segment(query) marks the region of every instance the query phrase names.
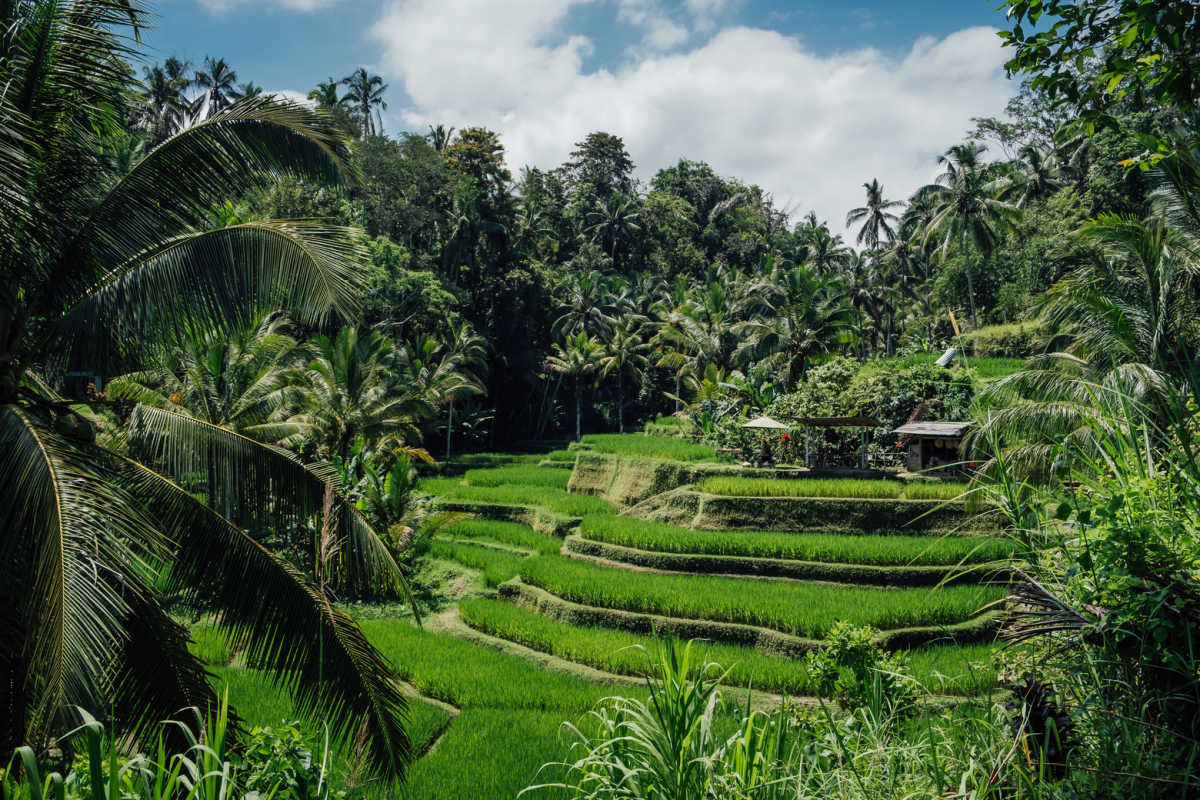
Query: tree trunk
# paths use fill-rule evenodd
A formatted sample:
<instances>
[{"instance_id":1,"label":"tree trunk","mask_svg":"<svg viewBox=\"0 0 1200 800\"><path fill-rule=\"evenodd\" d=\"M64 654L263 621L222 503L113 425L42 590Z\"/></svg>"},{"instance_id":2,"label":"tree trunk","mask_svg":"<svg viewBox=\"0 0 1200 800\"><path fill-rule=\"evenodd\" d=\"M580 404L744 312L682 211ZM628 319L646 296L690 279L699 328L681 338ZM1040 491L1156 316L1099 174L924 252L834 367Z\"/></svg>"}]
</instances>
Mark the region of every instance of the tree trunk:
<instances>
[{"instance_id":1,"label":"tree trunk","mask_svg":"<svg viewBox=\"0 0 1200 800\"><path fill-rule=\"evenodd\" d=\"M617 403L619 432L625 434L623 420L623 381L622 370L618 370L617 383Z\"/></svg>"},{"instance_id":2,"label":"tree trunk","mask_svg":"<svg viewBox=\"0 0 1200 800\"><path fill-rule=\"evenodd\" d=\"M971 265L971 260L967 243L966 231L964 230L962 236L962 245L966 268L966 275L968 286L969 305L972 329L978 329L978 323L973 285L973 277Z\"/></svg>"},{"instance_id":3,"label":"tree trunk","mask_svg":"<svg viewBox=\"0 0 1200 800\"><path fill-rule=\"evenodd\" d=\"M451 451L451 441L453 421L454 400L452 395L449 401L449 411L447 431L446 442L446 451L445 462L449 464Z\"/></svg>"},{"instance_id":4,"label":"tree trunk","mask_svg":"<svg viewBox=\"0 0 1200 800\"><path fill-rule=\"evenodd\" d=\"M578 442L581 440L581 405L582 387L580 379L577 377L575 390L576 422L576 434L575 441Z\"/></svg>"}]
</instances>

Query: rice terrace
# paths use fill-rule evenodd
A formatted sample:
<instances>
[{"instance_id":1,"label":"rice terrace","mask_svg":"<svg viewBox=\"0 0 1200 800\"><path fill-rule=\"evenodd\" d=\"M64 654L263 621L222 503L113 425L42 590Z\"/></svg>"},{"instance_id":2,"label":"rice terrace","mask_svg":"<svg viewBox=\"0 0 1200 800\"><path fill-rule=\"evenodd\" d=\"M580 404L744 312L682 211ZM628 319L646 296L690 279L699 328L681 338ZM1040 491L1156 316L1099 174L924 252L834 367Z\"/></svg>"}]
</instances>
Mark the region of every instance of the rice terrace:
<instances>
[{"instance_id":1,"label":"rice terrace","mask_svg":"<svg viewBox=\"0 0 1200 800\"><path fill-rule=\"evenodd\" d=\"M1193 0L930 0L924 3L685 0L1 0L0 29L0 800L1055 800L1200 798L1200 2Z\"/></svg>"}]
</instances>

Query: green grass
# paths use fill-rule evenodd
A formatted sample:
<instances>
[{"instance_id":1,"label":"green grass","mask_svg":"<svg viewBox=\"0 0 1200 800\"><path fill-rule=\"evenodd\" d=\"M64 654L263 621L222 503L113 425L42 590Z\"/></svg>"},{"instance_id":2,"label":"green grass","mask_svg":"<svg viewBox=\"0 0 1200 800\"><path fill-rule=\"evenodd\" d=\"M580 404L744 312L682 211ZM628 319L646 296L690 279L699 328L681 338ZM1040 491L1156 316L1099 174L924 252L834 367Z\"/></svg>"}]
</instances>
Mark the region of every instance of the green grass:
<instances>
[{"instance_id":1,"label":"green grass","mask_svg":"<svg viewBox=\"0 0 1200 800\"><path fill-rule=\"evenodd\" d=\"M462 800L466 798L510 800L529 784L560 781L561 776L551 769L538 773L543 764L562 761L567 753L568 743L563 739L563 713L473 708L464 710L452 723L434 751L414 765L411 772L407 797L411 800ZM531 795L542 800L555 800L568 796L560 790L543 790Z\"/></svg>"},{"instance_id":2,"label":"green grass","mask_svg":"<svg viewBox=\"0 0 1200 800\"><path fill-rule=\"evenodd\" d=\"M562 539L536 532L528 526L519 523L484 519L466 519L452 523L441 530L438 535L445 538L479 540L513 546L542 554L554 554L560 552L562 547Z\"/></svg>"},{"instance_id":3,"label":"green grass","mask_svg":"<svg viewBox=\"0 0 1200 800\"><path fill-rule=\"evenodd\" d=\"M572 626L497 600L474 598L463 601L459 608L463 621L477 630L579 663L613 673L642 676L647 673L646 651L653 652L659 640L654 637L604 628ZM995 667L991 665L992 645L940 646L910 653L911 672L927 690L939 693L971 693L992 688L996 680ZM792 695L812 694L812 687L803 662L750 648L707 643L703 645L704 657L730 670L727 684Z\"/></svg>"},{"instance_id":4,"label":"green grass","mask_svg":"<svg viewBox=\"0 0 1200 800\"><path fill-rule=\"evenodd\" d=\"M472 486L493 487L508 485L535 486L561 489L565 490L570 477L570 472L563 470L541 468L535 465L517 465L497 468L468 470L464 475L466 483Z\"/></svg>"},{"instance_id":5,"label":"green grass","mask_svg":"<svg viewBox=\"0 0 1200 800\"><path fill-rule=\"evenodd\" d=\"M644 697L646 693L643 688L592 683L568 674L550 671L522 658L458 639L451 635L418 629L406 621L388 620L364 620L359 624L367 637L394 665L402 677L424 694L464 708L477 707L583 713L591 709L599 700L615 694Z\"/></svg>"},{"instance_id":6,"label":"green grass","mask_svg":"<svg viewBox=\"0 0 1200 800\"><path fill-rule=\"evenodd\" d=\"M582 437L582 447L601 453L657 458L688 462L717 461L716 451L712 446L694 443L684 440L636 433L634 434L600 434L586 435Z\"/></svg>"},{"instance_id":7,"label":"green grass","mask_svg":"<svg viewBox=\"0 0 1200 800\"><path fill-rule=\"evenodd\" d=\"M585 517L580 527L580 534L588 539L646 551L673 553L773 558L820 562L874 565L949 565L990 561L1008 557L1012 544L1005 539L964 537L891 535L887 536L801 533L718 532L693 530L660 523L610 515Z\"/></svg>"},{"instance_id":8,"label":"green grass","mask_svg":"<svg viewBox=\"0 0 1200 800\"><path fill-rule=\"evenodd\" d=\"M769 581L708 576L650 574L603 567L558 556L537 556L520 564L521 579L567 600L592 606L702 620L755 625L799 636L821 638L838 619L885 630L908 627L957 623L969 618L986 604L1004 596L1003 588L979 586L953 586L937 588L874 588L785 581Z\"/></svg>"},{"instance_id":9,"label":"green grass","mask_svg":"<svg viewBox=\"0 0 1200 800\"><path fill-rule=\"evenodd\" d=\"M215 666L224 666L230 663L234 654L227 637L218 627L211 625L199 625L190 630L192 640L189 646L190 652L206 665Z\"/></svg>"},{"instance_id":10,"label":"green grass","mask_svg":"<svg viewBox=\"0 0 1200 800\"><path fill-rule=\"evenodd\" d=\"M481 571L486 586L494 587L516 576L519 571L522 556L511 553L476 545L438 540L433 540L429 551L431 556L453 561L469 568Z\"/></svg>"},{"instance_id":11,"label":"green grass","mask_svg":"<svg viewBox=\"0 0 1200 800\"><path fill-rule=\"evenodd\" d=\"M696 487L701 491L717 495L749 497L806 497L872 499L922 499L953 500L963 493L968 485L964 483L948 483L914 482L907 485L892 480L839 478L831 479L801 478L790 479L714 476L702 480Z\"/></svg>"},{"instance_id":12,"label":"green grass","mask_svg":"<svg viewBox=\"0 0 1200 800\"><path fill-rule=\"evenodd\" d=\"M555 450L545 454L545 460L556 462L573 463L578 455L577 451L569 450Z\"/></svg>"},{"instance_id":13,"label":"green grass","mask_svg":"<svg viewBox=\"0 0 1200 800\"><path fill-rule=\"evenodd\" d=\"M598 513L612 513L613 507L602 499L594 496L569 494L565 490L539 486L468 486L453 478L423 479L420 484L421 491L436 495L444 500L512 506L540 506L568 516L581 516Z\"/></svg>"},{"instance_id":14,"label":"green grass","mask_svg":"<svg viewBox=\"0 0 1200 800\"><path fill-rule=\"evenodd\" d=\"M463 468L490 468L525 463L535 464L543 457L538 454L514 453L465 453L452 456L451 465Z\"/></svg>"}]
</instances>

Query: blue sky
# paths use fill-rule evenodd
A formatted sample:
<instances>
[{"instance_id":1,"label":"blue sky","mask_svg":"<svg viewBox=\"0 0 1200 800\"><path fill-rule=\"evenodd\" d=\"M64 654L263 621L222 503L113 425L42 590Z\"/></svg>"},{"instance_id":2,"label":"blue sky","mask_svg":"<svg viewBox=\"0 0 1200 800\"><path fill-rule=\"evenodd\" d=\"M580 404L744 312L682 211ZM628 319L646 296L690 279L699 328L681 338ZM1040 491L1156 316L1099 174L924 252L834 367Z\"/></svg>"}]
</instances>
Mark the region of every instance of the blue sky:
<instances>
[{"instance_id":1,"label":"blue sky","mask_svg":"<svg viewBox=\"0 0 1200 800\"><path fill-rule=\"evenodd\" d=\"M745 0L157 0L158 25L144 36L150 60L173 55L199 63L206 54L225 56L240 76L273 91L305 93L318 81L366 66L389 82L386 129L424 131L429 124L485 125L501 133L514 171L524 164L554 167L589 130L605 129L624 137L643 178L683 157L708 160L719 172L755 182L774 193L778 202L801 213L811 208L834 221L858 198L862 182L878 176L892 195L904 196L931 175L937 154L963 138L973 116L999 115L1013 89L1002 73L1004 54L993 31L1004 23L995 0L850 0L843 2ZM832 163L844 174L830 176Z\"/></svg>"}]
</instances>

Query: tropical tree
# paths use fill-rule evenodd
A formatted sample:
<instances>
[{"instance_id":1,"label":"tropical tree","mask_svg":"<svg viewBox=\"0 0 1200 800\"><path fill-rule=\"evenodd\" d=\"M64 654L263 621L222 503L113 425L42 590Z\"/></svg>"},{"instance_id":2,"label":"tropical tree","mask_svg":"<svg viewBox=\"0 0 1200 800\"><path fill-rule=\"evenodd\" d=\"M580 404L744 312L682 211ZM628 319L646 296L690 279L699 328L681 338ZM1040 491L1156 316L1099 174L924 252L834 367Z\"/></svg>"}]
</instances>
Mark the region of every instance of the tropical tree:
<instances>
[{"instance_id":1,"label":"tropical tree","mask_svg":"<svg viewBox=\"0 0 1200 800\"><path fill-rule=\"evenodd\" d=\"M566 378L571 379L573 383L575 406L575 441L581 440L582 397L585 380L595 375L600 366L603 350L602 346L596 338L583 331L581 331L562 342L553 343L553 354L548 357L546 363L548 369Z\"/></svg>"},{"instance_id":2,"label":"tropical tree","mask_svg":"<svg viewBox=\"0 0 1200 800\"><path fill-rule=\"evenodd\" d=\"M1019 152L1020 158L1013 166L1008 193L1015 198L1017 207L1023 208L1033 201L1046 198L1065 185L1065 181L1055 155L1044 151L1031 144L1022 147Z\"/></svg>"},{"instance_id":3,"label":"tropical tree","mask_svg":"<svg viewBox=\"0 0 1200 800\"><path fill-rule=\"evenodd\" d=\"M651 347L641 334L642 318L628 314L617 321L610 336L604 345L603 354L599 362L600 375L604 377L615 374L616 378L618 430L624 434L624 412L625 400L623 386L624 375L629 374L636 379L640 376L648 364L648 357Z\"/></svg>"},{"instance_id":4,"label":"tropical tree","mask_svg":"<svg viewBox=\"0 0 1200 800\"><path fill-rule=\"evenodd\" d=\"M636 197L614 193L605 198L597 199L585 216L585 231L592 242L604 247L613 263L614 269L618 269L617 255L619 246L629 237L637 233L641 228L639 223L641 211Z\"/></svg>"},{"instance_id":5,"label":"tropical tree","mask_svg":"<svg viewBox=\"0 0 1200 800\"><path fill-rule=\"evenodd\" d=\"M285 421L299 428L302 432L288 440L289 444L300 449L314 448L316 456L323 459L346 458L360 437L370 444L376 454L422 440L422 424L434 415L434 406L426 389L403 379L412 377L410 354L376 329L361 331L353 325L343 327L334 338L319 334L310 344L311 360L306 370L305 398L301 412L287 416Z\"/></svg>"},{"instance_id":6,"label":"tropical tree","mask_svg":"<svg viewBox=\"0 0 1200 800\"><path fill-rule=\"evenodd\" d=\"M468 323L462 320L447 320L445 334L442 344L442 361L446 370L452 370L456 378L443 395L448 409L446 455L446 461L450 458L451 439L454 423L454 408L456 400L485 393L486 389L483 380L487 368L486 351L487 341L482 337L477 335Z\"/></svg>"},{"instance_id":7,"label":"tropical tree","mask_svg":"<svg viewBox=\"0 0 1200 800\"><path fill-rule=\"evenodd\" d=\"M292 460L265 457L261 446L197 419L140 406L135 409L136 448L124 453L98 444L87 407L72 404L53 389L68 364L104 371L117 363L134 364L161 345L199 330L234 330L255 313L284 305L306 324L321 325L333 310L353 314L361 254L346 231L306 223L258 222L213 228L212 208L288 173L322 182L337 181L349 152L308 109L264 100L238 105L169 138L120 175L105 174L106 142L117 135L127 76L123 63L136 57L124 32L144 27L147 13L136 0L0 3L0 227L0 522L0 751L28 741L39 747L73 726L75 707L107 711L134 736L146 738L180 708L217 706L207 673L188 649L188 632L168 615L160 590L212 610L234 646L292 693L303 716L322 719L342 742L359 735L371 770L397 777L411 755L404 725L406 702L387 665L349 617L326 601L315 585L188 491L189 478L215 461L220 477L232 471L245 495L273 511L290 504L297 515L321 511L330 487ZM394 562L373 537L364 538L348 565L375 587L393 586Z\"/></svg>"},{"instance_id":8,"label":"tropical tree","mask_svg":"<svg viewBox=\"0 0 1200 800\"><path fill-rule=\"evenodd\" d=\"M186 85L176 78L172 78L166 68L159 65L144 68L145 75L142 107L138 113L137 122L138 126L149 133L152 146L160 143L179 129L186 119L188 103L181 93Z\"/></svg>"},{"instance_id":9,"label":"tropical tree","mask_svg":"<svg viewBox=\"0 0 1200 800\"><path fill-rule=\"evenodd\" d=\"M325 81L320 81L306 96L320 107L330 109L345 105L345 98L338 95L341 82L330 77Z\"/></svg>"},{"instance_id":10,"label":"tropical tree","mask_svg":"<svg viewBox=\"0 0 1200 800\"><path fill-rule=\"evenodd\" d=\"M455 128L439 124L435 126L430 126L429 133L426 135L430 143L437 152L443 152L449 147L453 139Z\"/></svg>"},{"instance_id":11,"label":"tropical tree","mask_svg":"<svg viewBox=\"0 0 1200 800\"><path fill-rule=\"evenodd\" d=\"M198 100L202 100L204 113L210 117L222 111L241 97L237 84L237 74L224 59L206 56L203 68L196 72L192 83L203 92Z\"/></svg>"},{"instance_id":12,"label":"tropical tree","mask_svg":"<svg viewBox=\"0 0 1200 800\"><path fill-rule=\"evenodd\" d=\"M895 238L899 217L891 210L903 206L903 202L885 199L883 188L876 179L863 184L866 194L866 202L864 206L853 209L847 214L846 221L847 228L861 221L861 227L856 238L857 243L873 250L879 247L881 241L891 242Z\"/></svg>"},{"instance_id":13,"label":"tropical tree","mask_svg":"<svg viewBox=\"0 0 1200 800\"><path fill-rule=\"evenodd\" d=\"M810 359L831 352L845 339L851 320L850 309L842 302L828 293L826 284L813 269L796 267L777 272L773 279L761 286L768 311L763 316L740 323L736 329L743 341L738 350L737 359L743 362L774 359L779 374L787 385L793 385L803 376Z\"/></svg>"},{"instance_id":14,"label":"tropical tree","mask_svg":"<svg viewBox=\"0 0 1200 800\"><path fill-rule=\"evenodd\" d=\"M615 311L615 299L609 289L608 281L600 272L593 270L588 272L571 276L566 288L566 296L559 308L559 314L552 324L552 332L554 336L567 337L583 332L596 337L608 332L614 321Z\"/></svg>"},{"instance_id":15,"label":"tropical tree","mask_svg":"<svg viewBox=\"0 0 1200 800\"><path fill-rule=\"evenodd\" d=\"M1012 225L1019 212L1016 207L1001 198L1007 183L982 159L987 147L974 142L951 147L938 161L945 168L934 183L920 189L921 201L931 206L931 217L926 230L927 238L941 237L940 255L944 258L948 254L951 244L957 242L965 262L972 327L978 327L978 317L975 300L971 245L987 259L998 245L1001 230Z\"/></svg>"},{"instance_id":16,"label":"tropical tree","mask_svg":"<svg viewBox=\"0 0 1200 800\"><path fill-rule=\"evenodd\" d=\"M377 129L375 115L380 110L387 110L387 105L383 98L384 93L388 88L380 76L369 74L365 68L361 67L340 82L348 88L343 99L346 104L357 112L362 125L362 135L366 137L381 133L383 128L381 115Z\"/></svg>"}]
</instances>

